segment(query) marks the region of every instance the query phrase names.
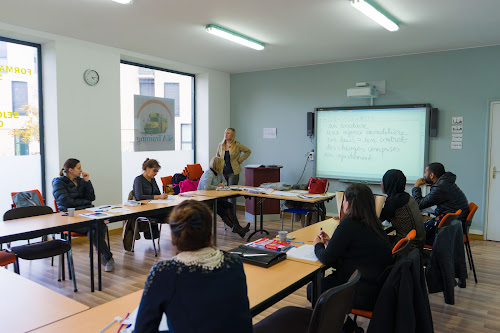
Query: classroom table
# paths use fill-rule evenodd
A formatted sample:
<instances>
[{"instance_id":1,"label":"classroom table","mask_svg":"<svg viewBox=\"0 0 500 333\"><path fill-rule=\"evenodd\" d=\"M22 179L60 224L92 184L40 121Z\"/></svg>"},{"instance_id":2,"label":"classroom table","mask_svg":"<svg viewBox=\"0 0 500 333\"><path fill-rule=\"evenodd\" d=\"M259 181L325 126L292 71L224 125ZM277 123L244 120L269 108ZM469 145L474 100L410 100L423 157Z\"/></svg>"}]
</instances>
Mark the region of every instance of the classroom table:
<instances>
[{"instance_id":1,"label":"classroom table","mask_svg":"<svg viewBox=\"0 0 500 333\"><path fill-rule=\"evenodd\" d=\"M0 269L0 293L1 297L0 308L0 328L2 332L7 332L12 333L29 331L76 314L89 309L89 307L60 294L19 275L5 269Z\"/></svg>"},{"instance_id":2,"label":"classroom table","mask_svg":"<svg viewBox=\"0 0 500 333\"><path fill-rule=\"evenodd\" d=\"M264 268L248 264L244 264L244 268L247 280L248 294L251 315L255 316L280 300L289 295L312 280L316 286L320 277L321 272L320 268L314 266L292 261L285 260L269 268ZM119 316L123 318L127 313L131 312L139 305L143 291L141 290L109 302L65 319L58 321L34 331L35 333L54 332L68 332L77 333L98 332L113 320L114 317ZM116 322L106 332L116 332L119 326Z\"/></svg>"}]
</instances>

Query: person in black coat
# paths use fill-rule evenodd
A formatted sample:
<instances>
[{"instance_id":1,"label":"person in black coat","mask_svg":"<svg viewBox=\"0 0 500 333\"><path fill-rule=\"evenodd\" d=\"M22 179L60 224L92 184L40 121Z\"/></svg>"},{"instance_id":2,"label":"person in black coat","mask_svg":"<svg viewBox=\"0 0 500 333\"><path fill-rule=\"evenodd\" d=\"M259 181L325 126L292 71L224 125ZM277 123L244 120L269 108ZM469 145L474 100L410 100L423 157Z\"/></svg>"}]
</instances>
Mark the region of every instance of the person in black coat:
<instances>
[{"instance_id":1,"label":"person in black coat","mask_svg":"<svg viewBox=\"0 0 500 333\"><path fill-rule=\"evenodd\" d=\"M80 161L71 157L65 162L63 167L60 172L60 177L55 178L52 183L53 189L53 194L58 210L65 212L69 208L74 208L77 210L93 207L92 203L95 199L94 189L87 173L83 172ZM106 272L113 271L115 265L113 256L103 237L101 237L100 248L101 249ZM90 237L90 228L73 229L73 231L86 234ZM103 223L100 231L101 235L105 234L108 229ZM97 246L97 238L94 234L94 245Z\"/></svg>"},{"instance_id":2,"label":"person in black coat","mask_svg":"<svg viewBox=\"0 0 500 333\"><path fill-rule=\"evenodd\" d=\"M341 221L331 238L323 231L314 239L314 248L317 258L327 267L334 267L336 271L322 280L320 285L321 293L335 286L345 283L356 269L361 272L361 279L355 295L353 307L359 309L372 310L381 286L378 280L386 268L392 264L392 255L389 241L376 214L374 197L372 191L364 184L352 184L346 189L342 205ZM310 298L310 286L308 286L308 298Z\"/></svg>"},{"instance_id":3,"label":"person in black coat","mask_svg":"<svg viewBox=\"0 0 500 333\"><path fill-rule=\"evenodd\" d=\"M412 194L420 209L423 209L437 205L435 212L436 218L425 222L426 238L426 245L432 245L434 241L437 226L441 218L448 213L454 213L461 208L462 211L458 218L464 225L469 212L468 201L464 193L456 184L456 175L450 172L446 172L444 166L440 163L430 163L425 167L424 177L417 180L412 190ZM425 184L431 185L430 192L423 198L420 186Z\"/></svg>"}]
</instances>

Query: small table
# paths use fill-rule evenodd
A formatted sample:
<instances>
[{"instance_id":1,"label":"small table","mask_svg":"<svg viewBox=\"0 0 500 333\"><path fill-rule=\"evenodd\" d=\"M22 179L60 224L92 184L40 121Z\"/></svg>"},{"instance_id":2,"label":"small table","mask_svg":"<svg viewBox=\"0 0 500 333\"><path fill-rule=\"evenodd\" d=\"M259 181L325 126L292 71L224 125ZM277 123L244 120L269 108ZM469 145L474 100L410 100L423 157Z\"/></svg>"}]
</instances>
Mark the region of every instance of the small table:
<instances>
[{"instance_id":1,"label":"small table","mask_svg":"<svg viewBox=\"0 0 500 333\"><path fill-rule=\"evenodd\" d=\"M5 269L0 269L0 295L2 295L2 300L0 303L0 326L3 332L26 332L65 318L89 309L89 307L62 295Z\"/></svg>"}]
</instances>

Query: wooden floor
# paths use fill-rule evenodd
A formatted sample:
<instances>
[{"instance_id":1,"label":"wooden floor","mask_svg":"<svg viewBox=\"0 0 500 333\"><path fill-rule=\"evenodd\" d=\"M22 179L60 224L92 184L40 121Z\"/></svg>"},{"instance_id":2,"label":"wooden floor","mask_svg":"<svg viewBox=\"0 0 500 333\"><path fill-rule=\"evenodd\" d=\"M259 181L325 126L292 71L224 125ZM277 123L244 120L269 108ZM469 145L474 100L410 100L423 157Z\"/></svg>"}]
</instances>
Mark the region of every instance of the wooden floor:
<instances>
[{"instance_id":1,"label":"wooden floor","mask_svg":"<svg viewBox=\"0 0 500 333\"><path fill-rule=\"evenodd\" d=\"M162 232L158 257L154 257L151 240L142 239L136 242L136 253L124 252L120 233L115 230L110 233L112 250L116 264L116 270L110 274L103 271L103 291L90 293L88 242L83 240L73 244L73 256L75 260L78 292L74 293L71 280L57 282L58 269L56 260L54 266L50 266L50 259L33 261L20 261L21 275L91 307L99 305L114 299L142 289L149 270L158 261L171 258L176 252L170 243L170 234L169 227L165 225ZM430 295L430 299L435 331L440 332L500 332L500 243L475 240L471 242L479 283L475 285L471 271L466 289L455 288L456 305L445 305L442 293ZM291 305L305 307L310 305L306 299L304 287L254 318L255 323L283 306ZM226 250L244 243L243 239L228 229L225 233L222 221L218 221L218 248ZM265 222L265 228L275 237L280 226L280 221ZM241 225L245 221L243 211L238 211Z\"/></svg>"}]
</instances>

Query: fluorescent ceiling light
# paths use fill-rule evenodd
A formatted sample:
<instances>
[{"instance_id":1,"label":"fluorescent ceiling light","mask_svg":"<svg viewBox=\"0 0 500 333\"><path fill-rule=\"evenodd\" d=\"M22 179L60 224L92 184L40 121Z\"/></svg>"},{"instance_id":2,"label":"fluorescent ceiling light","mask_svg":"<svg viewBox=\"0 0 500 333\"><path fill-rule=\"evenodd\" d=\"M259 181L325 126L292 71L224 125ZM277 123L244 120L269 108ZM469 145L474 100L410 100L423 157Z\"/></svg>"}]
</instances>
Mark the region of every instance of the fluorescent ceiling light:
<instances>
[{"instance_id":1,"label":"fluorescent ceiling light","mask_svg":"<svg viewBox=\"0 0 500 333\"><path fill-rule=\"evenodd\" d=\"M112 0L112 1L122 4L130 4L134 1L132 0Z\"/></svg>"},{"instance_id":2,"label":"fluorescent ceiling light","mask_svg":"<svg viewBox=\"0 0 500 333\"><path fill-rule=\"evenodd\" d=\"M382 13L381 9L377 8L372 4L365 0L351 0L350 3L354 7L373 20L385 28L390 31L395 31L399 30L399 26L394 20L389 18L386 14Z\"/></svg>"},{"instance_id":3,"label":"fluorescent ceiling light","mask_svg":"<svg viewBox=\"0 0 500 333\"><path fill-rule=\"evenodd\" d=\"M251 38L232 31L213 24L206 25L206 31L212 34L234 42L248 47L257 50L262 50L265 48L265 44Z\"/></svg>"}]
</instances>

